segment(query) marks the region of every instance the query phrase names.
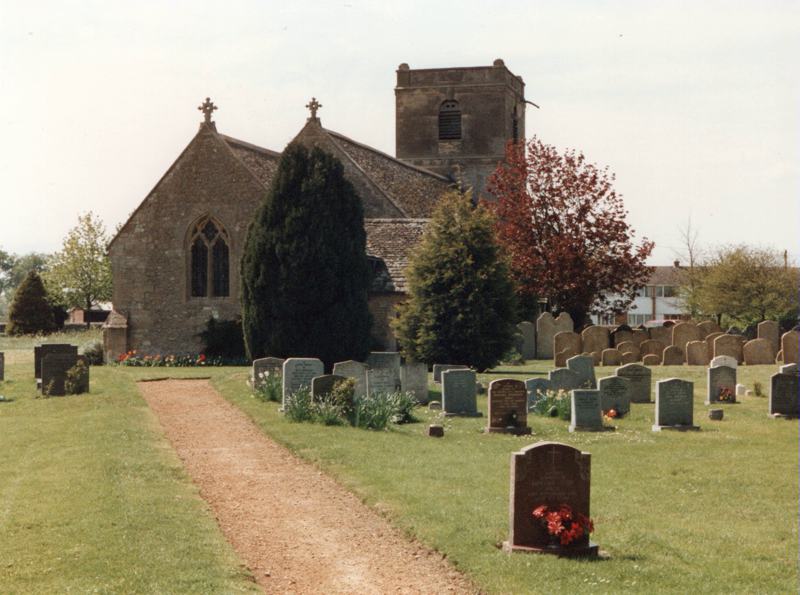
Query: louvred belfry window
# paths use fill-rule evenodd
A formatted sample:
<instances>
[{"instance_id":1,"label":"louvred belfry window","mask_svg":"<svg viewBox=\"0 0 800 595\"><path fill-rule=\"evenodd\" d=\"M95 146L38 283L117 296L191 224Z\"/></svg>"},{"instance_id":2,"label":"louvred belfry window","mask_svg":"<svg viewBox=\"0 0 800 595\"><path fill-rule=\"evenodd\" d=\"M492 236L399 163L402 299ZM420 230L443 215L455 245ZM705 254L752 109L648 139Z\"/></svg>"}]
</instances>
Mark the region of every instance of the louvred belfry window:
<instances>
[{"instance_id":1,"label":"louvred belfry window","mask_svg":"<svg viewBox=\"0 0 800 595\"><path fill-rule=\"evenodd\" d=\"M456 140L461 139L462 135L461 126L461 110L458 102L454 100L447 100L442 103L440 107L438 123L439 123L439 140Z\"/></svg>"},{"instance_id":2,"label":"louvred belfry window","mask_svg":"<svg viewBox=\"0 0 800 595\"><path fill-rule=\"evenodd\" d=\"M193 226L190 242L190 281L192 297L224 297L229 296L230 275L229 270L229 248L227 235L222 226L210 218L204 218Z\"/></svg>"}]
</instances>

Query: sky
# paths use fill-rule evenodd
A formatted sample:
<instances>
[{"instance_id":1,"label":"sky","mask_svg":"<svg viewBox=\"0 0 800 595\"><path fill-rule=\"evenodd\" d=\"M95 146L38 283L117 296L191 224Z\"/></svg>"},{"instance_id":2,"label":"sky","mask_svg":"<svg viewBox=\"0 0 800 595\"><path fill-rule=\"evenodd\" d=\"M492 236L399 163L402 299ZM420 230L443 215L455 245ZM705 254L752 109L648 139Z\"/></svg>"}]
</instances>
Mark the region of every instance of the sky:
<instances>
[{"instance_id":1,"label":"sky","mask_svg":"<svg viewBox=\"0 0 800 595\"><path fill-rule=\"evenodd\" d=\"M557 147L582 149L588 160L613 171L638 239L645 236L657 243L649 264L669 264L682 252L682 232L690 219L704 248L742 242L785 251L800 261L800 71L800 2L661 2L548 1L372 2L247 1L27 2L0 0L0 119L7 138L0 148L0 249L16 253L56 251L81 212L92 210L112 232L138 205L195 134L202 116L195 108L209 95L219 108L214 114L219 132L280 151L305 124L306 104L313 95L324 105L319 114L324 126L394 155L394 70L404 61L414 68L490 65L500 56L511 71L525 79L527 98L541 107L528 109L525 132Z\"/></svg>"}]
</instances>

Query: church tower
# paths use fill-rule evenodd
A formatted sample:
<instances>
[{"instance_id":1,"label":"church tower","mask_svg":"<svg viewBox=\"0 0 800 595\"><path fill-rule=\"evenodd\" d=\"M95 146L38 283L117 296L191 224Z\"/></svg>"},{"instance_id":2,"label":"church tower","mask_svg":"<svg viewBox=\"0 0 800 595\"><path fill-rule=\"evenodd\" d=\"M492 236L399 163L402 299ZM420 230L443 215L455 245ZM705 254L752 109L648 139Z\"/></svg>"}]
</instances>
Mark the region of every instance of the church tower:
<instances>
[{"instance_id":1,"label":"church tower","mask_svg":"<svg viewBox=\"0 0 800 595\"><path fill-rule=\"evenodd\" d=\"M507 141L525 139L525 104L523 79L511 72L499 58L491 66L425 69L411 69L405 62L397 68L396 101L396 157L404 161L462 181L465 187L472 187L476 195L484 194L488 177L503 158Z\"/></svg>"}]
</instances>

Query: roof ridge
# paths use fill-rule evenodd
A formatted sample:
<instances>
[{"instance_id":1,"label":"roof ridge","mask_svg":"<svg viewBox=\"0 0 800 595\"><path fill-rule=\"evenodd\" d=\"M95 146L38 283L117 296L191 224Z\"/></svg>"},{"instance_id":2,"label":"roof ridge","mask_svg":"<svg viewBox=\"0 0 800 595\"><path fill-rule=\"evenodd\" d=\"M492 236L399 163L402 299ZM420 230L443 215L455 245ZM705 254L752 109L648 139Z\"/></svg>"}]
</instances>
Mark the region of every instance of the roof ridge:
<instances>
[{"instance_id":1,"label":"roof ridge","mask_svg":"<svg viewBox=\"0 0 800 595\"><path fill-rule=\"evenodd\" d=\"M407 168L452 184L452 181L446 176L441 175L424 168L414 165L399 159L375 148L355 140L340 133L321 127L328 133L339 138L371 152L377 154L401 165Z\"/></svg>"},{"instance_id":2,"label":"roof ridge","mask_svg":"<svg viewBox=\"0 0 800 595\"><path fill-rule=\"evenodd\" d=\"M224 140L229 143L237 144L243 148L266 154L272 157L280 158L281 154L282 153L263 147L220 133L217 134Z\"/></svg>"}]
</instances>

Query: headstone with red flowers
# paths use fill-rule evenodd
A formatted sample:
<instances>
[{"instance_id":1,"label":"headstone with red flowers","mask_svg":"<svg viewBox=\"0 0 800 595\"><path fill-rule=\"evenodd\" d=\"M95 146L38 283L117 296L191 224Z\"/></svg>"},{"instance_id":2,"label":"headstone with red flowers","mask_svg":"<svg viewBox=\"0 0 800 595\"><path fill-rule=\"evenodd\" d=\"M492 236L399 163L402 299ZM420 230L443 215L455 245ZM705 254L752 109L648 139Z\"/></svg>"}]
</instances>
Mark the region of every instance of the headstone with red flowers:
<instances>
[{"instance_id":1,"label":"headstone with red flowers","mask_svg":"<svg viewBox=\"0 0 800 595\"><path fill-rule=\"evenodd\" d=\"M502 545L505 552L548 553L566 557L579 556L597 557L599 547L590 541L589 536L593 529L590 513L590 454L564 444L553 442L538 442L512 454L511 458L510 491L510 522L509 539Z\"/></svg>"}]
</instances>

